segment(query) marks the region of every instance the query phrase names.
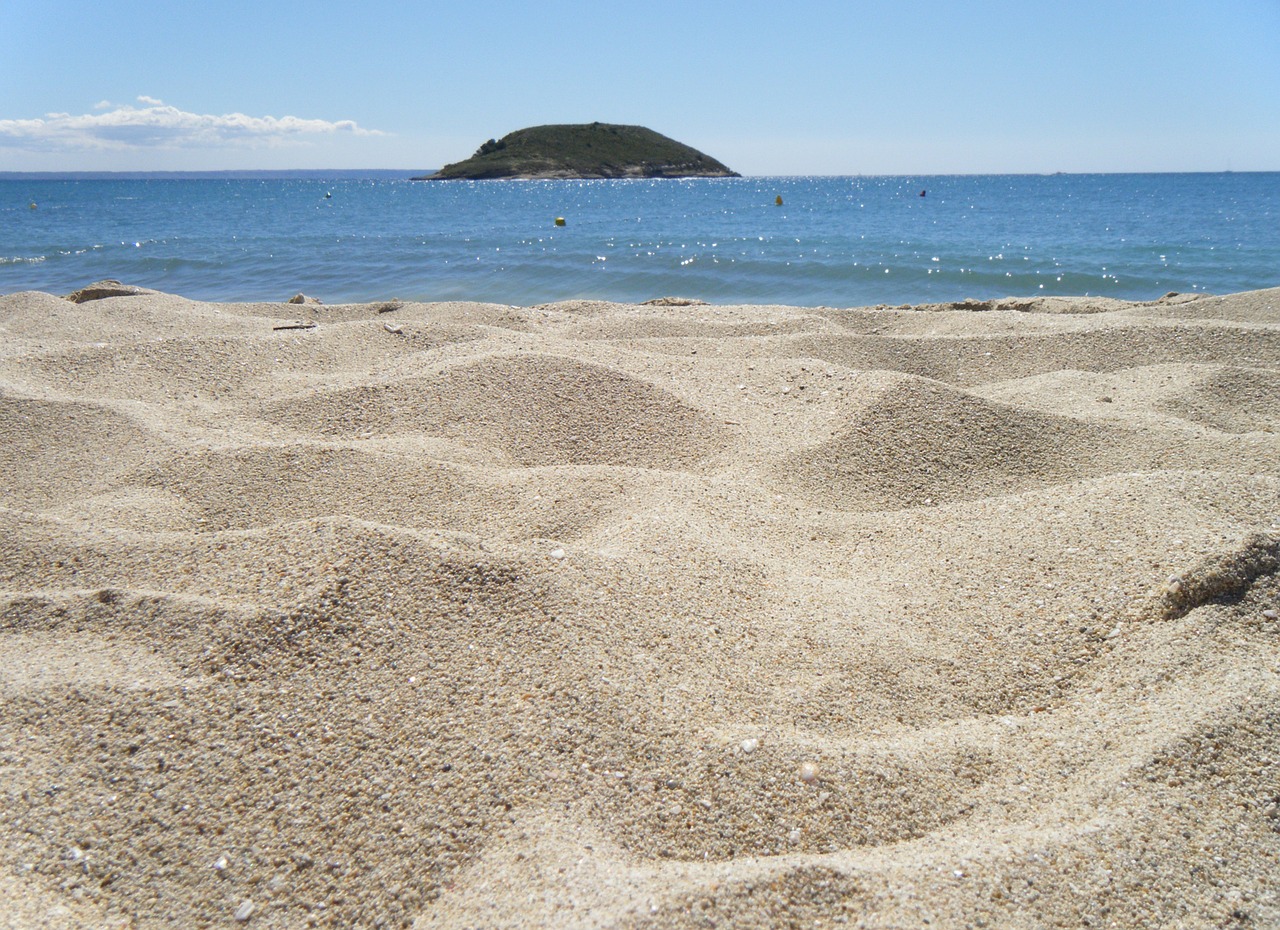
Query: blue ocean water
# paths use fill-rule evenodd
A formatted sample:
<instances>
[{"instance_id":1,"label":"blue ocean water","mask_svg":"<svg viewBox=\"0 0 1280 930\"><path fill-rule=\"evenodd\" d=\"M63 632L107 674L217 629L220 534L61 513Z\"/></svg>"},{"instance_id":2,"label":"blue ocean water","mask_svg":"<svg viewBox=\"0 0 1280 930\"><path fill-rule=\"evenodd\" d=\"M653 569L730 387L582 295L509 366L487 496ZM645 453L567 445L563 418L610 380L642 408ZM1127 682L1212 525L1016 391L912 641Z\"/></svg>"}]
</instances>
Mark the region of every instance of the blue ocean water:
<instances>
[{"instance_id":1,"label":"blue ocean water","mask_svg":"<svg viewBox=\"0 0 1280 930\"><path fill-rule=\"evenodd\" d=\"M846 306L1034 295L1099 295L1148 300L1170 291L1223 293L1280 285L1280 173L757 178L671 181L415 182L395 177L148 178L106 179L0 178L0 293L31 289L63 294L105 276L202 300L283 300L300 291L329 303L386 299L463 299L525 304L580 297L635 301L676 294L710 301Z\"/></svg>"}]
</instances>

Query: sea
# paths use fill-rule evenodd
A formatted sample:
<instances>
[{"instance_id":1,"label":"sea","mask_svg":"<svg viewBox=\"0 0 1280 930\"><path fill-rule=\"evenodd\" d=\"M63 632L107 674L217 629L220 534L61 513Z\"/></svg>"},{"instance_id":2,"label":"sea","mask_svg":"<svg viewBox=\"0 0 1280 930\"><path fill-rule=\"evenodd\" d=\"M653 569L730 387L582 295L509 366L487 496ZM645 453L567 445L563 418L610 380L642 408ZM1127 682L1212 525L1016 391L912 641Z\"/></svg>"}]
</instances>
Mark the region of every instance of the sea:
<instances>
[{"instance_id":1,"label":"sea","mask_svg":"<svg viewBox=\"0 0 1280 930\"><path fill-rule=\"evenodd\" d=\"M467 300L524 305L578 298L633 302L668 296L732 303L838 307L907 304L1036 295L1097 295L1148 301L1170 292L1226 293L1280 285L1280 173L1099 174L803 177L665 180L421 182L405 171L178 174L174 175L0 175L0 294L35 289L60 295L104 278L210 301L281 301L301 292L327 303L387 300Z\"/></svg>"}]
</instances>

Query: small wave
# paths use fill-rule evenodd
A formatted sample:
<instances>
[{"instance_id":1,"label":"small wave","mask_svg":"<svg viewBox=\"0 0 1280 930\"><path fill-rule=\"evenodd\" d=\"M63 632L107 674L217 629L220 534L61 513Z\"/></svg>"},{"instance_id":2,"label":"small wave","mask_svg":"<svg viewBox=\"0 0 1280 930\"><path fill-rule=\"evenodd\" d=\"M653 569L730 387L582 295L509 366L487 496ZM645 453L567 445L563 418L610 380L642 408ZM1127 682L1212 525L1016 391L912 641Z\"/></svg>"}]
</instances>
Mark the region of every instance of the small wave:
<instances>
[{"instance_id":1,"label":"small wave","mask_svg":"<svg viewBox=\"0 0 1280 930\"><path fill-rule=\"evenodd\" d=\"M6 257L0 256L0 265L11 264L38 264L46 261L46 256L40 256L26 257L20 256Z\"/></svg>"}]
</instances>

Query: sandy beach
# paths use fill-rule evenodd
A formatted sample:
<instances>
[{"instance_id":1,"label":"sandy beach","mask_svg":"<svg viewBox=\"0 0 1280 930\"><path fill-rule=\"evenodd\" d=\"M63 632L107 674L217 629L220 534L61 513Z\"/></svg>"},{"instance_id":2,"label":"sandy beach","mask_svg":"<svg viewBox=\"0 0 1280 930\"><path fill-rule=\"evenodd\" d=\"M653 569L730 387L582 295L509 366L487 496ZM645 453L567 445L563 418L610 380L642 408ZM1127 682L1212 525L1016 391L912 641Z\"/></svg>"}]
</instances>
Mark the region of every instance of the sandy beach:
<instances>
[{"instance_id":1,"label":"sandy beach","mask_svg":"<svg viewBox=\"0 0 1280 930\"><path fill-rule=\"evenodd\" d=\"M1137 303L1085 298L1014 299L912 307L713 306L672 298L644 304L219 304L107 287L77 299L28 291L0 299L0 928L251 928L1280 927L1280 289Z\"/></svg>"}]
</instances>

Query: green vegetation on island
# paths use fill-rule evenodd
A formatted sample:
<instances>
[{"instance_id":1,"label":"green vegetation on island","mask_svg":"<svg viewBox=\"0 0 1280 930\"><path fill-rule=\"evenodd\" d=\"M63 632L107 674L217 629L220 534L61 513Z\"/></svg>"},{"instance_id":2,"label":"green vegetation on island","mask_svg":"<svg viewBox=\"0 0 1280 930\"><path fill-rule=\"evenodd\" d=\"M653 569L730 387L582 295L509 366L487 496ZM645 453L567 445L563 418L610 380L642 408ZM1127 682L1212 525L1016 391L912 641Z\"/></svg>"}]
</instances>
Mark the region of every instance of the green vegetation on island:
<instances>
[{"instance_id":1,"label":"green vegetation on island","mask_svg":"<svg viewBox=\"0 0 1280 930\"><path fill-rule=\"evenodd\" d=\"M740 176L718 161L692 148L644 127L594 122L589 124L558 124L526 128L486 142L469 159L448 165L432 175L412 178L418 180L650 178L733 177Z\"/></svg>"}]
</instances>

